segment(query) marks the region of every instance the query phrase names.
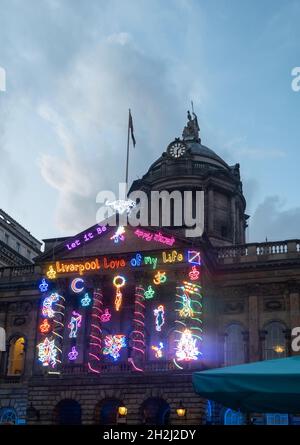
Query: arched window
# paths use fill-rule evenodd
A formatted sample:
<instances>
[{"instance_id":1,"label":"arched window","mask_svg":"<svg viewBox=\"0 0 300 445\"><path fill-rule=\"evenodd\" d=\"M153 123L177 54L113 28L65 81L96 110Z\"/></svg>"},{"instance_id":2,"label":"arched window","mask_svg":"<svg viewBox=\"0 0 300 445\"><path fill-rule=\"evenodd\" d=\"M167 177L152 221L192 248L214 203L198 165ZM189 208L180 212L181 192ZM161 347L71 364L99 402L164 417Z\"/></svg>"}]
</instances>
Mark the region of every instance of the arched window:
<instances>
[{"instance_id":1,"label":"arched window","mask_svg":"<svg viewBox=\"0 0 300 445\"><path fill-rule=\"evenodd\" d=\"M143 402L141 409L142 420L145 425L167 425L169 422L170 411L170 407L168 403L164 400L160 398L150 398Z\"/></svg>"},{"instance_id":2,"label":"arched window","mask_svg":"<svg viewBox=\"0 0 300 445\"><path fill-rule=\"evenodd\" d=\"M17 415L15 410L11 408L2 408L0 411L0 424L5 425L13 425L17 424Z\"/></svg>"},{"instance_id":3,"label":"arched window","mask_svg":"<svg viewBox=\"0 0 300 445\"><path fill-rule=\"evenodd\" d=\"M266 424L269 425L288 425L289 423L289 415L287 414L273 413L269 413L267 414L266 415Z\"/></svg>"},{"instance_id":4,"label":"arched window","mask_svg":"<svg viewBox=\"0 0 300 445\"><path fill-rule=\"evenodd\" d=\"M224 357L225 365L228 366L240 364L245 362L245 345L243 337L243 327L239 323L234 323L227 327L224 346Z\"/></svg>"},{"instance_id":5,"label":"arched window","mask_svg":"<svg viewBox=\"0 0 300 445\"><path fill-rule=\"evenodd\" d=\"M264 345L264 359L267 360L278 358L287 357L285 332L286 328L284 324L280 322L272 322L265 326L266 335Z\"/></svg>"},{"instance_id":6,"label":"arched window","mask_svg":"<svg viewBox=\"0 0 300 445\"><path fill-rule=\"evenodd\" d=\"M22 374L24 370L25 358L25 341L24 337L19 337L11 340L9 347L8 365L7 374L9 376L17 376Z\"/></svg>"},{"instance_id":7,"label":"arched window","mask_svg":"<svg viewBox=\"0 0 300 445\"><path fill-rule=\"evenodd\" d=\"M242 425L245 423L245 419L244 415L240 412L229 409L227 409L224 413L224 425Z\"/></svg>"},{"instance_id":8,"label":"arched window","mask_svg":"<svg viewBox=\"0 0 300 445\"><path fill-rule=\"evenodd\" d=\"M96 405L95 414L95 421L97 424L104 425L112 425L117 424L118 414L118 409L120 405L124 406L124 405L120 400L116 399L106 399Z\"/></svg>"},{"instance_id":9,"label":"arched window","mask_svg":"<svg viewBox=\"0 0 300 445\"><path fill-rule=\"evenodd\" d=\"M56 406L54 410L54 422L59 425L77 425L81 424L81 408L80 404L76 401L71 399L64 399L59 402Z\"/></svg>"}]
</instances>

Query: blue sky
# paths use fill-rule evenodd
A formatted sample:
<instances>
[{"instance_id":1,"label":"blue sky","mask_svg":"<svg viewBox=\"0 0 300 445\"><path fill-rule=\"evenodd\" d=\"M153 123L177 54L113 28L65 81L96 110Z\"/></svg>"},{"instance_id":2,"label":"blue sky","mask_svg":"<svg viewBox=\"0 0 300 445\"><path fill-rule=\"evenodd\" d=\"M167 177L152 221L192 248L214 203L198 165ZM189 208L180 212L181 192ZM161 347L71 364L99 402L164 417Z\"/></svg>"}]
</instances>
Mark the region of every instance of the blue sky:
<instances>
[{"instance_id":1,"label":"blue sky","mask_svg":"<svg viewBox=\"0 0 300 445\"><path fill-rule=\"evenodd\" d=\"M0 92L0 206L38 237L43 238L72 234L94 223L97 207L95 199L98 190L113 189L124 176L128 106L132 108L137 142L130 166L131 180L142 176L150 164L163 152L170 141L181 135L191 98L199 118L202 142L214 150L230 164L240 163L248 212L251 216L248 240L253 241L299 238L300 214L299 183L300 93L293 92L291 70L300 64L300 1L284 0L245 1L157 0L88 0L0 0L0 66L5 68L7 77L6 93Z\"/></svg>"}]
</instances>

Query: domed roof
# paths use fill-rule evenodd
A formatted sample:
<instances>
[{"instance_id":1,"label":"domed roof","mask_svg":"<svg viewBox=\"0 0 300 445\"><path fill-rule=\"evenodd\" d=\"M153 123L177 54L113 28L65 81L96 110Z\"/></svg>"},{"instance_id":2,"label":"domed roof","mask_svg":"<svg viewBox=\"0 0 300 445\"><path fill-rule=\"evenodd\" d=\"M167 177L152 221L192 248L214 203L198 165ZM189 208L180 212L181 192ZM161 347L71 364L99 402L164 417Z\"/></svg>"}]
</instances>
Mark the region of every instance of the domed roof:
<instances>
[{"instance_id":1,"label":"domed roof","mask_svg":"<svg viewBox=\"0 0 300 445\"><path fill-rule=\"evenodd\" d=\"M200 161L204 162L208 164L212 164L226 169L230 169L226 162L211 149L201 143L201 139L197 140L199 141L185 141L187 146L188 146L190 153L195 161Z\"/></svg>"}]
</instances>

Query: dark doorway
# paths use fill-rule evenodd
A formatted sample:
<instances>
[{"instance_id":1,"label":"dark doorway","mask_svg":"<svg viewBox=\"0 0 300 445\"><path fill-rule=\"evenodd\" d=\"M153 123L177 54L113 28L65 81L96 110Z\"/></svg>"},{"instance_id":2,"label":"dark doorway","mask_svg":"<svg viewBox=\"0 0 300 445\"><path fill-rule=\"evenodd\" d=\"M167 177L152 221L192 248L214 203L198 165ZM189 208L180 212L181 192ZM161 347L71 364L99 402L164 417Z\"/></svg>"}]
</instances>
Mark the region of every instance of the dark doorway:
<instances>
[{"instance_id":1,"label":"dark doorway","mask_svg":"<svg viewBox=\"0 0 300 445\"><path fill-rule=\"evenodd\" d=\"M54 412L54 420L56 424L63 425L77 425L81 424L81 408L80 404L76 401L71 399L66 399L59 402L56 406Z\"/></svg>"},{"instance_id":2,"label":"dark doorway","mask_svg":"<svg viewBox=\"0 0 300 445\"><path fill-rule=\"evenodd\" d=\"M151 425L168 425L169 421L170 411L170 407L168 403L164 399L158 398L149 398L142 404L141 409L142 418L144 424Z\"/></svg>"},{"instance_id":3,"label":"dark doorway","mask_svg":"<svg viewBox=\"0 0 300 445\"><path fill-rule=\"evenodd\" d=\"M106 425L113 425L117 423L118 414L118 410L119 406L123 405L121 401L117 399L106 399L101 402L96 406L95 415L95 419L97 424Z\"/></svg>"}]
</instances>

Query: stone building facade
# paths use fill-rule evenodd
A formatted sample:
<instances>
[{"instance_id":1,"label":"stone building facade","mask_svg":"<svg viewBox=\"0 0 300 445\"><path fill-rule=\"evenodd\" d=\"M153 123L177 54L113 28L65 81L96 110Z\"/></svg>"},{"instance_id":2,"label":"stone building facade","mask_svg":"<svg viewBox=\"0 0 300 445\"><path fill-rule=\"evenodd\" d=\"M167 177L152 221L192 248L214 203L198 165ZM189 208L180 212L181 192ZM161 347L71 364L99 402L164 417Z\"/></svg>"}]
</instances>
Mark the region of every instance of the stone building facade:
<instances>
[{"instance_id":1,"label":"stone building facade","mask_svg":"<svg viewBox=\"0 0 300 445\"><path fill-rule=\"evenodd\" d=\"M193 371L291 355L291 328L300 325L300 240L245 244L245 231L248 219L238 164L230 167L210 149L202 145L196 115L190 116L181 139L175 139L141 179L132 184L131 191L192 190L204 190L205 204L204 234L197 238L187 238L183 227L126 227L124 234L116 235L116 228L97 225L73 237L45 241L45 252L37 257L32 265L0 268L0 325L7 330L7 351L1 353L0 384L0 421L52 424L63 423L106 424L118 422L156 424L242 423L246 420L244 416L200 398L193 390L191 378ZM282 413L261 415L253 414L259 423L298 423L298 417ZM127 414L124 418L118 414L119 406L127 408ZM178 408L186 408L185 417L178 416Z\"/></svg>"}]
</instances>

